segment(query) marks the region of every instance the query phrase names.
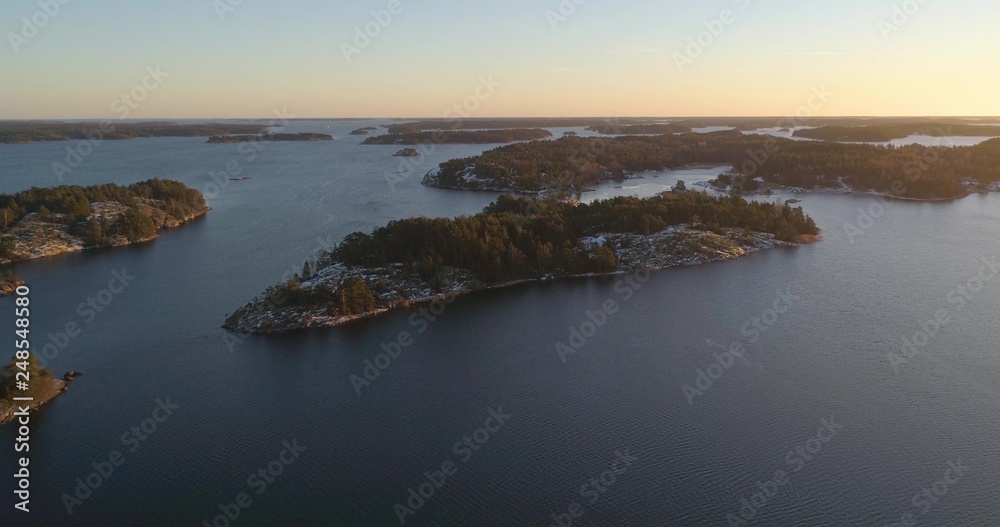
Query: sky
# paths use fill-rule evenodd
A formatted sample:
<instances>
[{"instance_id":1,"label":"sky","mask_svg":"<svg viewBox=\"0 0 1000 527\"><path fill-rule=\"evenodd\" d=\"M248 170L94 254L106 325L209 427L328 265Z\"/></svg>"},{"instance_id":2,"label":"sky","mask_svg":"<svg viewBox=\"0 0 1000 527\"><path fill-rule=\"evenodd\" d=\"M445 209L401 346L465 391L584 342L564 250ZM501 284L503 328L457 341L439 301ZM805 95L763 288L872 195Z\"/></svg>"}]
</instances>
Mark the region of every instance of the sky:
<instances>
[{"instance_id":1,"label":"sky","mask_svg":"<svg viewBox=\"0 0 1000 527\"><path fill-rule=\"evenodd\" d=\"M0 119L41 119L268 118L277 113L301 118L380 117L651 116L785 116L799 112L825 116L1000 116L999 2L988 0L508 0L499 3L476 0L269 0L4 0L0 5Z\"/></svg>"}]
</instances>

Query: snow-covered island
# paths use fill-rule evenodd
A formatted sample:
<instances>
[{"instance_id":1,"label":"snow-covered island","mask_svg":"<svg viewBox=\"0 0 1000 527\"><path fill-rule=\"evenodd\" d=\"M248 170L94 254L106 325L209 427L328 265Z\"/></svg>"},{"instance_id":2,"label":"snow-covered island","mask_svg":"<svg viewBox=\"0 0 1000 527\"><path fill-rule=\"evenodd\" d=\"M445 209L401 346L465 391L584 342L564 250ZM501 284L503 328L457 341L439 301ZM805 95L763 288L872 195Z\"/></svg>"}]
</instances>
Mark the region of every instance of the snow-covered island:
<instances>
[{"instance_id":1,"label":"snow-covered island","mask_svg":"<svg viewBox=\"0 0 1000 527\"><path fill-rule=\"evenodd\" d=\"M819 229L798 209L697 193L665 194L648 199L621 198L584 205L578 202L544 201L505 196L476 216L451 219L415 218L392 223L370 235L358 233L348 236L343 243L314 262L307 262L299 276L269 289L239 309L223 323L225 328L242 333L274 334L310 328L334 326L417 304L482 290L561 278L623 274L737 259L763 249L793 246L818 239Z\"/></svg>"}]
</instances>

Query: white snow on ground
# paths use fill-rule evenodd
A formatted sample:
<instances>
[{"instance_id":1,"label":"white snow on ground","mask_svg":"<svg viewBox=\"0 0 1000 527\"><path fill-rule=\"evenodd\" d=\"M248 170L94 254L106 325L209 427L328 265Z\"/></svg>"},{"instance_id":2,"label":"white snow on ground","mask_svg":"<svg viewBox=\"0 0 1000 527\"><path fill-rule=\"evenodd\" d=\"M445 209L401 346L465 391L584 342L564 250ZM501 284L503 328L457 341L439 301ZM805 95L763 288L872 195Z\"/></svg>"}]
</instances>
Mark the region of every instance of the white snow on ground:
<instances>
[{"instance_id":1,"label":"white snow on ground","mask_svg":"<svg viewBox=\"0 0 1000 527\"><path fill-rule=\"evenodd\" d=\"M597 236L580 238L580 242L589 250L593 249L595 247L604 247L607 240L605 235L601 235Z\"/></svg>"}]
</instances>

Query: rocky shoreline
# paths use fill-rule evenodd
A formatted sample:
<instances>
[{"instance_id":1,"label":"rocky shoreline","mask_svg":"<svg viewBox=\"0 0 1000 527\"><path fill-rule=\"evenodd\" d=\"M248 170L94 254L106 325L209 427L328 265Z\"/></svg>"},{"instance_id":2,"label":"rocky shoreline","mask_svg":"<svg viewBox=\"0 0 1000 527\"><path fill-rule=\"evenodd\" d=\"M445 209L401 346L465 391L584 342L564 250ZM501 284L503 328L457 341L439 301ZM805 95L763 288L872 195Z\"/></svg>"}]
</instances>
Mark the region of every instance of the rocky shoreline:
<instances>
[{"instance_id":1,"label":"rocky shoreline","mask_svg":"<svg viewBox=\"0 0 1000 527\"><path fill-rule=\"evenodd\" d=\"M55 214L53 218L44 219L37 213L28 214L1 236L0 240L8 240L12 245L8 258L0 258L0 264L37 259L61 254L105 247L118 247L147 242L156 239L164 229L176 228L206 214L211 208L206 206L180 218L175 217L165 211L162 203L155 200L141 198L143 202L140 211L152 220L157 232L152 236L132 241L122 236L111 237L106 244L98 246L87 246L81 237L70 232L70 226L59 222L61 215ZM118 202L110 201L91 203L93 213L90 218L113 219L125 213L127 206Z\"/></svg>"},{"instance_id":2,"label":"rocky shoreline","mask_svg":"<svg viewBox=\"0 0 1000 527\"><path fill-rule=\"evenodd\" d=\"M12 279L6 278L0 278L0 297L8 296L14 294L18 287L26 285L26 283L21 279L16 277Z\"/></svg>"},{"instance_id":3,"label":"rocky shoreline","mask_svg":"<svg viewBox=\"0 0 1000 527\"><path fill-rule=\"evenodd\" d=\"M36 411L41 407L67 391L71 382L77 377L81 375L78 371L70 371L61 379L53 377L47 377L40 380L32 381L38 383L45 383L39 390L28 406L28 411ZM19 410L19 403L17 402L0 399L0 425L6 424L15 420L16 414Z\"/></svg>"},{"instance_id":4,"label":"rocky shoreline","mask_svg":"<svg viewBox=\"0 0 1000 527\"><path fill-rule=\"evenodd\" d=\"M348 266L341 262L327 260L321 263L315 275L301 283L301 288L333 290L348 277L360 276L375 294L375 308L366 312L349 316L330 315L326 306L293 306L274 288L239 309L222 326L240 333L272 335L318 327L333 327L360 319L374 317L394 309L483 290L507 287L527 282L599 275L591 274L550 273L540 278L503 283L486 284L478 280L467 270L448 267L444 276L436 277L437 287L424 279L411 267L401 264L372 268ZM735 260L761 250L782 247L795 247L799 244L780 241L770 234L725 228L722 234L701 229L691 225L677 225L649 235L626 233L611 233L585 237L578 241L586 247L601 246L613 250L618 265L615 271L604 275L626 274L645 269L651 271L674 267L697 265L726 260Z\"/></svg>"}]
</instances>

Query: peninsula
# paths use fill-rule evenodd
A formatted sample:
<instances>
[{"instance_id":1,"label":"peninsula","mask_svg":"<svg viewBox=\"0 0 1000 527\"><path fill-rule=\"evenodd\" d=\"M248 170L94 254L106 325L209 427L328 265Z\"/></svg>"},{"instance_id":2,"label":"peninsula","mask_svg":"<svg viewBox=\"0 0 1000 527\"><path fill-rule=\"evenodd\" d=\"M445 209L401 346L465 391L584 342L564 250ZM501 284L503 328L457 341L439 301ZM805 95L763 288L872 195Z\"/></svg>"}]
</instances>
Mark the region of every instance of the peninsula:
<instances>
[{"instance_id":1,"label":"peninsula","mask_svg":"<svg viewBox=\"0 0 1000 527\"><path fill-rule=\"evenodd\" d=\"M154 179L127 186L109 184L86 187L74 186L62 186L51 188L34 188L11 195L0 195L0 264L32 259L98 247L130 245L155 239L163 228L173 228L205 214L209 209L202 194L176 181Z\"/></svg>"},{"instance_id":2,"label":"peninsula","mask_svg":"<svg viewBox=\"0 0 1000 527\"><path fill-rule=\"evenodd\" d=\"M620 274L739 258L764 248L787 247L817 240L820 230L799 208L747 201L737 197L717 197L695 192L668 193L645 199L623 197L587 204L572 200L542 200L504 196L477 215L454 218L413 218L392 222L370 234L354 233L314 263L306 262L301 275L271 288L235 312L223 325L234 331L259 334L273 334L314 327L332 326L435 299L525 282L570 277Z\"/></svg>"}]
</instances>

